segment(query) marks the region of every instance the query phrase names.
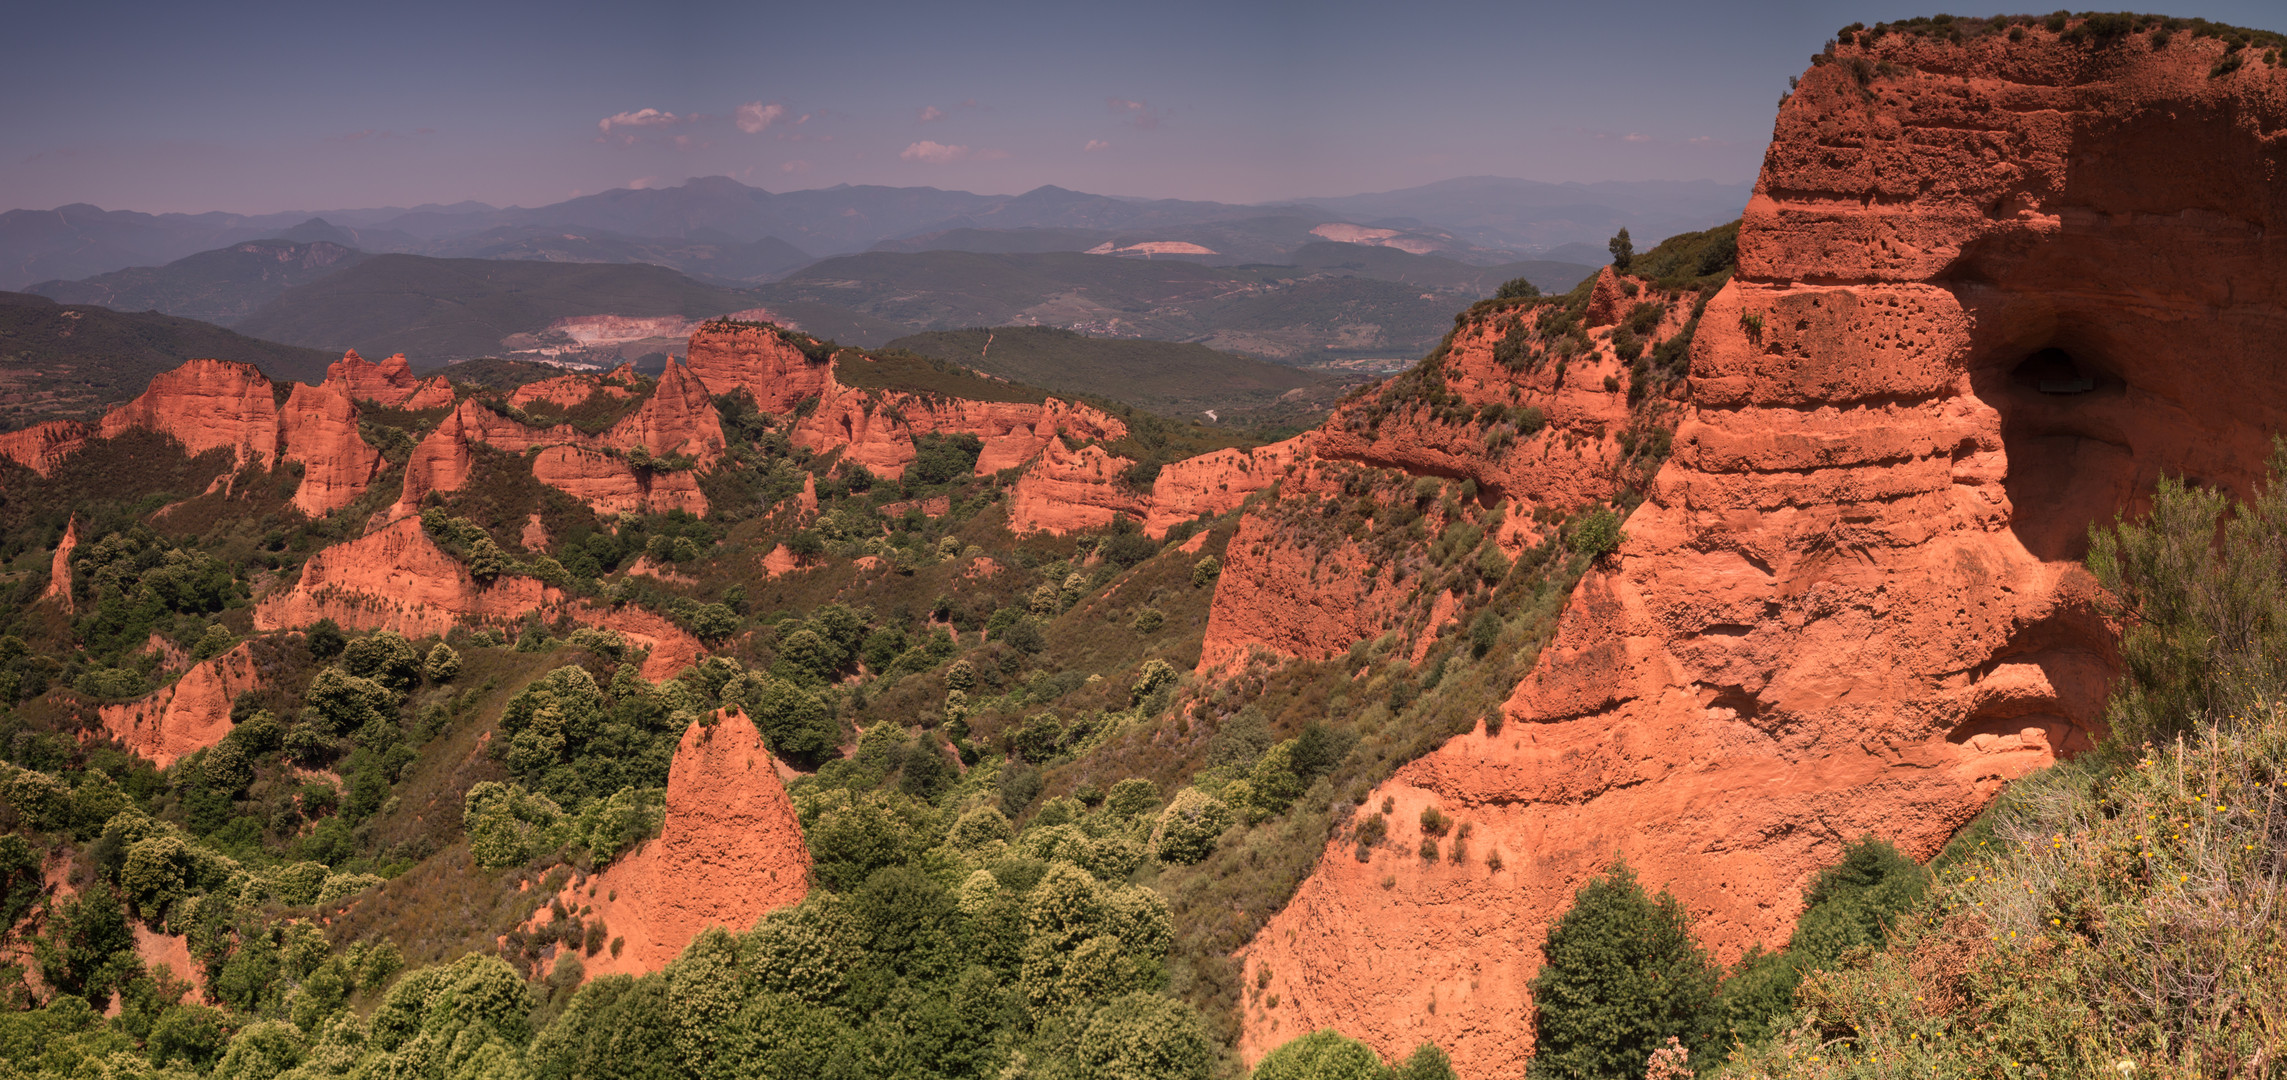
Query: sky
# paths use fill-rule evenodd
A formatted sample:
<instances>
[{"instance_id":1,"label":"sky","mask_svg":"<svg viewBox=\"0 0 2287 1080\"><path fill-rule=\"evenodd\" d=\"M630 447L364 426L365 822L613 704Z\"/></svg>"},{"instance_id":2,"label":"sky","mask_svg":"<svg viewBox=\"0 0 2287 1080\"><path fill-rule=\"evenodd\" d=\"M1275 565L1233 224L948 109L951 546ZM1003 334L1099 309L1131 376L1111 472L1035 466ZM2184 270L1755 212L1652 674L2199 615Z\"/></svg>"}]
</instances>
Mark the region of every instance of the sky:
<instances>
[{"instance_id":1,"label":"sky","mask_svg":"<svg viewBox=\"0 0 2287 1080\"><path fill-rule=\"evenodd\" d=\"M1387 190L1467 175L1553 180L1750 180L1758 169L1781 91L1841 25L1937 12L1902 3L1597 0L1559 4L1530 2L1025 4L641 3L92 3L25 5L0 42L0 209L91 203L113 210L257 213L473 201L533 207L599 191L722 174L773 192L851 183L1016 193L1045 184L1104 194L1252 202ZM2287 30L2277 0L2208 0L2170 13Z\"/></svg>"}]
</instances>

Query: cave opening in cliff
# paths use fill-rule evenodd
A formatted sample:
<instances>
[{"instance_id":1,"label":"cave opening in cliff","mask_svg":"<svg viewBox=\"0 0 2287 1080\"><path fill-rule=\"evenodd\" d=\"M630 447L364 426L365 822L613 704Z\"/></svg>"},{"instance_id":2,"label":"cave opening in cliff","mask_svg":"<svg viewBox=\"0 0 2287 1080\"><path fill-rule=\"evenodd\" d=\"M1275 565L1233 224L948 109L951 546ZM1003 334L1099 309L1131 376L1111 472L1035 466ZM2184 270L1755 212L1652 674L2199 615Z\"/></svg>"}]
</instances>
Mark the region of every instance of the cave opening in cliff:
<instances>
[{"instance_id":1,"label":"cave opening in cliff","mask_svg":"<svg viewBox=\"0 0 2287 1080\"><path fill-rule=\"evenodd\" d=\"M2035 236L2006 234L1966 246L1947 282L1970 319L1968 368L1974 395L2000 414L2011 530L2030 553L2044 560L2078 560L2087 554L2089 527L2143 513L2162 474L2249 495L2264 473L2274 436L2287 430L2287 383L2278 378L2287 332L2287 251L2243 211L2228 217L2199 209L2211 192L2109 187L2085 193L2091 205L2060 208L2059 227Z\"/></svg>"}]
</instances>

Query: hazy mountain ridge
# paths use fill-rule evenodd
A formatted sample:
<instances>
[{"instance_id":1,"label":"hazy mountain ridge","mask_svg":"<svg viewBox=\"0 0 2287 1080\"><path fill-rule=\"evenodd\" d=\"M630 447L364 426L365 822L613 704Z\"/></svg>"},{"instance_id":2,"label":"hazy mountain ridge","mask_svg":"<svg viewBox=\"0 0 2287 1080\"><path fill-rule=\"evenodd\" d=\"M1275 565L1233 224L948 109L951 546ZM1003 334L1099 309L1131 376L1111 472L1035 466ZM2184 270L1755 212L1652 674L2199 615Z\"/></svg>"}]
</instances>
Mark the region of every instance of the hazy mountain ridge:
<instances>
[{"instance_id":1,"label":"hazy mountain ridge","mask_svg":"<svg viewBox=\"0 0 2287 1080\"><path fill-rule=\"evenodd\" d=\"M847 185L776 193L712 176L667 188L619 189L531 209L471 203L266 214L153 214L85 205L0 213L0 288L87 277L135 266L153 266L244 241L280 237L341 242L340 229L362 250L453 256L474 254L491 232L505 255L525 243L542 259L561 254L538 237L568 232L594 243L676 248L696 244L723 250L775 239L811 255L849 254L886 244L919 251L936 234L958 234L971 249L979 242L973 233L1049 229L1090 230L1129 240L1184 239L1177 232L1221 236L1225 245L1249 231L1238 223L1281 218L1302 226L1342 223L1452 236L1447 255L1483 248L1482 263L1502 262L1568 243L1599 242L1624 223L1647 245L1670 233L1702 228L1736 215L1748 186L1713 182L1554 184L1496 178L1467 178L1393 192L1253 205L1114 197L1045 186L1012 196L937 189ZM727 280L758 281L780 271L763 258L761 272L721 273L696 264L726 257L719 252L671 257L677 269ZM1233 252L1241 260L1264 260L1271 251Z\"/></svg>"}]
</instances>

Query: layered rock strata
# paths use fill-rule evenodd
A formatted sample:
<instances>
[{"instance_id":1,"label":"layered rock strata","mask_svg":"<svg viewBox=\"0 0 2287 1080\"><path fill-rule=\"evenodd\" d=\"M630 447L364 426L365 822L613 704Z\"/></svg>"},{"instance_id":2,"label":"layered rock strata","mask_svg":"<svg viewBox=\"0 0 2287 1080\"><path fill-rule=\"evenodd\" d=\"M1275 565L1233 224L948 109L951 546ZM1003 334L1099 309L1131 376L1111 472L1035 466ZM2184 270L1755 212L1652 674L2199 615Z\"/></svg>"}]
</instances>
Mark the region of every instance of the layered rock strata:
<instances>
[{"instance_id":1,"label":"layered rock strata","mask_svg":"<svg viewBox=\"0 0 2287 1080\"><path fill-rule=\"evenodd\" d=\"M1551 646L1507 703L1502 733L1466 735L1402 769L1368 801L1393 800L1391 842L1360 862L1340 835L1292 900L1243 953L1243 983L1279 996L1280 1009L1246 1008L1242 1049L1251 1060L1291 1035L1332 1025L1394 1056L1426 1038L1448 1047L1462 1076L1498 1075L1530 1051L1527 999L1545 932L1582 882L1624 856L1649 887L1673 890L1720 959L1786 940L1807 878L1869 831L1927 858L2008 780L2091 744L2117 657L2078 557L2089 524L2135 508L2163 470L2242 490L2260 473L2287 406L2264 361L2287 315L2287 189L2275 183L2287 121L2287 81L2265 67L2226 69L2220 43L2186 36L2157 48L2150 33L2066 38L2035 26L1957 44L1903 35L1858 40L1811 70L1784 108L1740 235L1740 274L1708 307L1691 356L1690 409L1619 553L1581 582ZM1423 806L1473 826L1469 861L1424 863L1408 847Z\"/></svg>"},{"instance_id":2,"label":"layered rock strata","mask_svg":"<svg viewBox=\"0 0 2287 1080\"><path fill-rule=\"evenodd\" d=\"M660 970L709 926L744 932L766 913L799 902L807 895L810 857L792 804L776 772L775 761L751 721L735 709L722 711L686 730L673 759L666 794L666 817L661 834L594 877L567 887L559 898L568 911L585 911L588 922L602 924L613 945L583 960L587 978L610 974L642 975Z\"/></svg>"}]
</instances>

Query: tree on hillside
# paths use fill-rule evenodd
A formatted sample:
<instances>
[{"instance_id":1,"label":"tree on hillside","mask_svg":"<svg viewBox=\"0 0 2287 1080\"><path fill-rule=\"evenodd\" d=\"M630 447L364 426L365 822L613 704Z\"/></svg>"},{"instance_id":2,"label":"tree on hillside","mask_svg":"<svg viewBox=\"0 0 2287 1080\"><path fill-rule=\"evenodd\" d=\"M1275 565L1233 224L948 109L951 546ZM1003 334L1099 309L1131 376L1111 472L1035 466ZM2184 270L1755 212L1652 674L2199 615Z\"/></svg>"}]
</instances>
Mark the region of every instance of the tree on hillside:
<instances>
[{"instance_id":1,"label":"tree on hillside","mask_svg":"<svg viewBox=\"0 0 2287 1080\"><path fill-rule=\"evenodd\" d=\"M1543 947L1544 965L1530 985L1536 1010L1535 1052L1528 1074L1531 1080L1595 1080L1640 1077L1652 1053L1674 1035L1695 1049L1708 1042L1712 1003L1720 970L1691 938L1688 915L1665 889L1656 898L1646 894L1624 861L1581 887L1570 910L1558 920Z\"/></svg>"},{"instance_id":2,"label":"tree on hillside","mask_svg":"<svg viewBox=\"0 0 2287 1080\"><path fill-rule=\"evenodd\" d=\"M1623 226L1607 245L1612 257L1612 266L1617 271L1626 271L1630 266L1634 257L1632 240L1627 229Z\"/></svg>"}]
</instances>

